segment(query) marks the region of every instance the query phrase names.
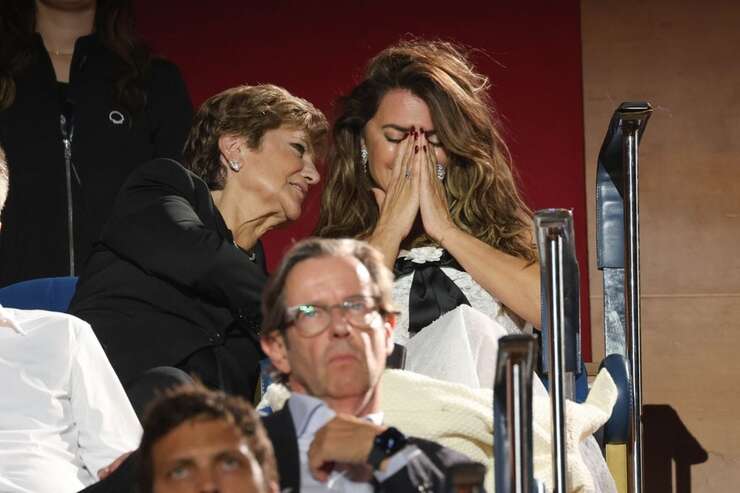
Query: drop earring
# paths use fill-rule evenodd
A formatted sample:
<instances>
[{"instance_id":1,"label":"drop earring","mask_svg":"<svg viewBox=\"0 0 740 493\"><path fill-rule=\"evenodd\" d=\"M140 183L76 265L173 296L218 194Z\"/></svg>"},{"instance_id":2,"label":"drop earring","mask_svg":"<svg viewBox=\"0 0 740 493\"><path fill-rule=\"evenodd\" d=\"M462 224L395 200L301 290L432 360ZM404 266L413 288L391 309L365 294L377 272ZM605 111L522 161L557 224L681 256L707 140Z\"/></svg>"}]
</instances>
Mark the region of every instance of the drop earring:
<instances>
[{"instance_id":1,"label":"drop earring","mask_svg":"<svg viewBox=\"0 0 740 493\"><path fill-rule=\"evenodd\" d=\"M436 174L437 178L441 181L445 179L446 173L446 167L440 163L437 163L435 167Z\"/></svg>"},{"instance_id":2,"label":"drop earring","mask_svg":"<svg viewBox=\"0 0 740 493\"><path fill-rule=\"evenodd\" d=\"M363 173L367 174L368 155L368 151L363 144L361 147L360 153L361 163Z\"/></svg>"}]
</instances>

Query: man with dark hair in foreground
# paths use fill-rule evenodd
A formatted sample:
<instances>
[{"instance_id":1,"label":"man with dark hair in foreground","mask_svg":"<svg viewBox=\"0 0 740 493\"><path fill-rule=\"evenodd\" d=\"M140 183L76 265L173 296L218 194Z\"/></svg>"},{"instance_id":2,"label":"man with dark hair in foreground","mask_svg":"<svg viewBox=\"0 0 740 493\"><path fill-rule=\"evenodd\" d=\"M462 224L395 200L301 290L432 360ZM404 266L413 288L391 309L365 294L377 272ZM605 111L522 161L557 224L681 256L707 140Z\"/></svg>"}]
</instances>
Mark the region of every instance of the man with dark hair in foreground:
<instances>
[{"instance_id":1,"label":"man with dark hair in foreground","mask_svg":"<svg viewBox=\"0 0 740 493\"><path fill-rule=\"evenodd\" d=\"M195 493L208 492L231 493L276 493L278 482L273 449L257 414L251 406L241 398L210 390L199 384L180 387L167 393L150 407L144 420L144 433L137 456L139 493Z\"/></svg>"},{"instance_id":2,"label":"man with dark hair in foreground","mask_svg":"<svg viewBox=\"0 0 740 493\"><path fill-rule=\"evenodd\" d=\"M462 455L432 442L405 436L397 429L384 426L379 394L380 378L393 347L392 338L396 315L391 304L392 274L383 263L381 254L366 243L354 240L332 240L310 239L296 244L286 255L270 281L263 298L263 322L262 347L293 393L283 409L265 418L264 422L276 452L282 487L297 492L445 491L448 468L471 462Z\"/></svg>"}]
</instances>

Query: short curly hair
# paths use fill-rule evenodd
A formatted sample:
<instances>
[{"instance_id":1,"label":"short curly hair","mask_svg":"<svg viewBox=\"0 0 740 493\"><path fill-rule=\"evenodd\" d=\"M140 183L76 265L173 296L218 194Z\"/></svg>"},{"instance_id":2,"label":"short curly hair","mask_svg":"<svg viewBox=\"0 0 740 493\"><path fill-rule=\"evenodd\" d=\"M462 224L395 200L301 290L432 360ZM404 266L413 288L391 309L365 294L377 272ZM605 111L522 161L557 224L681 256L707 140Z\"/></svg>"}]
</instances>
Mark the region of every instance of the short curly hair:
<instances>
[{"instance_id":1,"label":"short curly hair","mask_svg":"<svg viewBox=\"0 0 740 493\"><path fill-rule=\"evenodd\" d=\"M222 190L225 183L225 172L220 159L219 138L225 135L235 135L245 137L249 147L257 150L266 131L279 128L283 125L305 131L308 139L309 150L316 156L320 157L324 154L327 143L328 123L323 113L306 100L291 95L286 89L273 85L265 84L252 86L242 85L228 89L207 99L195 114L192 126L184 147L184 165L205 181L211 190Z\"/></svg>"},{"instance_id":2,"label":"short curly hair","mask_svg":"<svg viewBox=\"0 0 740 493\"><path fill-rule=\"evenodd\" d=\"M183 423L193 420L223 420L234 424L246 439L248 448L253 454L263 472L264 490L269 491L269 483L279 484L274 450L259 416L252 406L242 398L229 395L223 392L208 389L199 383L181 385L166 392L148 407L143 420L143 434L137 457L137 480L139 493L152 493L154 478L153 457L152 453L154 445L167 434Z\"/></svg>"}]
</instances>

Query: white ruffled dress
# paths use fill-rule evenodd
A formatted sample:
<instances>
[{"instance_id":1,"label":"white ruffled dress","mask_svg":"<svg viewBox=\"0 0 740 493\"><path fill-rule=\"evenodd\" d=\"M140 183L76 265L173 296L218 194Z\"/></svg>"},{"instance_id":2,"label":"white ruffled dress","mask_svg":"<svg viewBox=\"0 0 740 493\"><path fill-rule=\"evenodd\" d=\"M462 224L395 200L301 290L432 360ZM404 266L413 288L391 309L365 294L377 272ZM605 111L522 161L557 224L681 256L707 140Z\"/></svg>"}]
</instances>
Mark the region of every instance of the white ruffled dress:
<instances>
[{"instance_id":1,"label":"white ruffled dress","mask_svg":"<svg viewBox=\"0 0 740 493\"><path fill-rule=\"evenodd\" d=\"M505 335L531 331L531 325L520 328L504 309L501 303L478 284L467 272L449 267L441 267L442 272L450 278L466 296L471 306L462 305L445 314L412 337L409 331L409 302L413 273L396 279L393 290L393 300L400 313L394 333L394 342L406 347L407 355L405 369L450 382L461 383L474 388L492 388L495 362L498 349L498 339ZM399 256L419 264L438 261L445 251L437 247L429 246L400 251Z\"/></svg>"}]
</instances>

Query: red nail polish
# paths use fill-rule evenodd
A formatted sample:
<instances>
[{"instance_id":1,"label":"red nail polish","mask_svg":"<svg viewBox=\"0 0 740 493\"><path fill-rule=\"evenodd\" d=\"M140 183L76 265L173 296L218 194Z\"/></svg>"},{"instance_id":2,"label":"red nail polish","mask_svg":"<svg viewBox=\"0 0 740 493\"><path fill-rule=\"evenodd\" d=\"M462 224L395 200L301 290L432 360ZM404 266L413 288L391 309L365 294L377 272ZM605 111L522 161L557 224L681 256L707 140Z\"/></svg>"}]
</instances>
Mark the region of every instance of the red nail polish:
<instances>
[{"instance_id":1,"label":"red nail polish","mask_svg":"<svg viewBox=\"0 0 740 493\"><path fill-rule=\"evenodd\" d=\"M417 154L419 150L419 146L417 144L415 147L415 154Z\"/></svg>"},{"instance_id":2,"label":"red nail polish","mask_svg":"<svg viewBox=\"0 0 740 493\"><path fill-rule=\"evenodd\" d=\"M423 147L424 152L425 151L426 153L427 148L425 144Z\"/></svg>"},{"instance_id":3,"label":"red nail polish","mask_svg":"<svg viewBox=\"0 0 740 493\"><path fill-rule=\"evenodd\" d=\"M420 133L423 134L425 133L425 130L422 128L424 127L420 128Z\"/></svg>"}]
</instances>

